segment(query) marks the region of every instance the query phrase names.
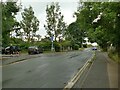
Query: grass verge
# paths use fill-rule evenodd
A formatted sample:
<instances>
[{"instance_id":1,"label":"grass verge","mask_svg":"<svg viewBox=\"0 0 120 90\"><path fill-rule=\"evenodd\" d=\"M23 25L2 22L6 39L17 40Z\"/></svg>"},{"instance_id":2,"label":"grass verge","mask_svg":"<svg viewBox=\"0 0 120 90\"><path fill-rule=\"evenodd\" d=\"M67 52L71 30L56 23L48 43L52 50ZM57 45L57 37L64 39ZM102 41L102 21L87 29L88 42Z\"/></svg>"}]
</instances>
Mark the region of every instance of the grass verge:
<instances>
[{"instance_id":1,"label":"grass verge","mask_svg":"<svg viewBox=\"0 0 120 90\"><path fill-rule=\"evenodd\" d=\"M111 59L118 63L120 63L120 56L119 58L117 53L115 53L109 52L108 55Z\"/></svg>"}]
</instances>

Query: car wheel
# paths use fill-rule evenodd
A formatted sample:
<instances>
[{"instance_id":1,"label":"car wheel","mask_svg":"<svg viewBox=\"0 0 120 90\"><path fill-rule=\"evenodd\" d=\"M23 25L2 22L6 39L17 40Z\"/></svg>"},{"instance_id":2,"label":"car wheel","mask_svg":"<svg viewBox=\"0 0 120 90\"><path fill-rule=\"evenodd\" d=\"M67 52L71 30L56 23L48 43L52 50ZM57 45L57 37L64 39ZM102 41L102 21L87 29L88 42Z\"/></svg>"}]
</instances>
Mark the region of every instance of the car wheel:
<instances>
[{"instance_id":1,"label":"car wheel","mask_svg":"<svg viewBox=\"0 0 120 90\"><path fill-rule=\"evenodd\" d=\"M31 53L32 52L28 52L29 56Z\"/></svg>"}]
</instances>

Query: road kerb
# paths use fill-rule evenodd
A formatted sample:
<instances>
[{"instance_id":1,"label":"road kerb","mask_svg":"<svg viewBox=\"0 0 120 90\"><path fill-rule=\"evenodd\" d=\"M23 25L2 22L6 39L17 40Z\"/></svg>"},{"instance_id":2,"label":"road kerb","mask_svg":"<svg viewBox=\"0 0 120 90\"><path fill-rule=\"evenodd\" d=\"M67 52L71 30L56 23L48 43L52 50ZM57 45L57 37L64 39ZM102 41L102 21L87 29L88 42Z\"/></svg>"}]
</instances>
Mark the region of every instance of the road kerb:
<instances>
[{"instance_id":1,"label":"road kerb","mask_svg":"<svg viewBox=\"0 0 120 90\"><path fill-rule=\"evenodd\" d=\"M93 55L88 61L87 59L87 61L83 66L76 74L67 84L64 88L63 90L69 90L73 87L80 77L85 70L90 64L90 62L92 62L95 56L95 51Z\"/></svg>"},{"instance_id":2,"label":"road kerb","mask_svg":"<svg viewBox=\"0 0 120 90\"><path fill-rule=\"evenodd\" d=\"M25 61L29 61L26 59L30 59L39 57L41 56L31 56L29 57L28 57L20 59L13 61L1 66L0 67L2 67L15 64L20 63Z\"/></svg>"}]
</instances>

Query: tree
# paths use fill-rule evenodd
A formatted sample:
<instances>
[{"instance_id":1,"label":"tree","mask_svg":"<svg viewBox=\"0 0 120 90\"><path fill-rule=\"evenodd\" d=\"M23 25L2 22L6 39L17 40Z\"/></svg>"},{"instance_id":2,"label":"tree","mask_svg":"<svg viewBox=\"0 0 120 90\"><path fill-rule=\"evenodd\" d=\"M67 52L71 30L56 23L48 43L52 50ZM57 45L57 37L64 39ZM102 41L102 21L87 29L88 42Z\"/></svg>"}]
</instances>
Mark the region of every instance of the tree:
<instances>
[{"instance_id":1,"label":"tree","mask_svg":"<svg viewBox=\"0 0 120 90\"><path fill-rule=\"evenodd\" d=\"M20 23L18 22L16 22L13 28L14 32L16 33L16 37L19 36L21 37L22 33L21 30ZM21 39L22 39L23 38L21 38Z\"/></svg>"},{"instance_id":2,"label":"tree","mask_svg":"<svg viewBox=\"0 0 120 90\"><path fill-rule=\"evenodd\" d=\"M112 45L113 43L114 48L115 46L118 53L119 58L120 56L120 29L119 31L120 27L120 9L119 11L120 7L120 2L118 3L112 2L114 3L103 3L102 7L104 7L103 16L102 21L105 25L104 26L101 22L100 25L101 23L102 27L106 29L105 33L106 32L109 39L109 41ZM105 24L106 23L108 24Z\"/></svg>"},{"instance_id":3,"label":"tree","mask_svg":"<svg viewBox=\"0 0 120 90\"><path fill-rule=\"evenodd\" d=\"M36 34L36 31L40 30L39 29L38 25L39 27L39 22L37 18L35 17L34 16L33 21L32 28L33 26L32 35L32 40L34 36L35 38ZM39 37L40 39L40 36Z\"/></svg>"},{"instance_id":4,"label":"tree","mask_svg":"<svg viewBox=\"0 0 120 90\"><path fill-rule=\"evenodd\" d=\"M114 2L110 3L112 2L86 2L81 5L83 5L81 9L80 7L77 13L77 17L78 23L82 23L84 21L85 26L86 30L87 33L89 38L91 38L92 41L96 41L102 48L107 48L111 43L115 48L116 46L116 49L118 53L118 54L120 58L120 29L119 31L120 27L120 2L116 3ZM83 16L86 18L83 20L78 18L82 17Z\"/></svg>"},{"instance_id":5,"label":"tree","mask_svg":"<svg viewBox=\"0 0 120 90\"><path fill-rule=\"evenodd\" d=\"M34 12L31 6L29 8L25 8L23 13L22 14L23 21L22 19L21 23L21 27L24 31L27 36L28 40L29 43L31 40L31 35L32 37L32 41L34 36L35 36L36 32L39 28L39 22L37 18L35 17Z\"/></svg>"},{"instance_id":6,"label":"tree","mask_svg":"<svg viewBox=\"0 0 120 90\"><path fill-rule=\"evenodd\" d=\"M65 29L66 29L66 25L64 21L63 20L64 16L61 14L60 9L59 3L54 3L54 2L50 5L51 6L47 5L46 12L47 16L45 17L47 18L46 21L47 25L44 25L44 26L47 31L47 33L49 36L50 37L54 36L55 38L55 42L57 37L58 39L59 35L63 34Z\"/></svg>"},{"instance_id":7,"label":"tree","mask_svg":"<svg viewBox=\"0 0 120 90\"><path fill-rule=\"evenodd\" d=\"M66 39L71 41L73 44L77 44L81 47L82 44L84 40L85 34L85 33L80 27L79 23L75 22L74 22L70 24L67 29L66 34Z\"/></svg>"},{"instance_id":8,"label":"tree","mask_svg":"<svg viewBox=\"0 0 120 90\"><path fill-rule=\"evenodd\" d=\"M2 44L4 47L10 44L10 32L14 30L15 29L13 29L17 21L15 20L15 16L19 10L20 6L17 6L16 2L5 2L3 3L2 1L1 5L2 3Z\"/></svg>"},{"instance_id":9,"label":"tree","mask_svg":"<svg viewBox=\"0 0 120 90\"><path fill-rule=\"evenodd\" d=\"M41 38L41 35L37 34L39 35L36 35L36 36L38 39L39 42Z\"/></svg>"}]
</instances>

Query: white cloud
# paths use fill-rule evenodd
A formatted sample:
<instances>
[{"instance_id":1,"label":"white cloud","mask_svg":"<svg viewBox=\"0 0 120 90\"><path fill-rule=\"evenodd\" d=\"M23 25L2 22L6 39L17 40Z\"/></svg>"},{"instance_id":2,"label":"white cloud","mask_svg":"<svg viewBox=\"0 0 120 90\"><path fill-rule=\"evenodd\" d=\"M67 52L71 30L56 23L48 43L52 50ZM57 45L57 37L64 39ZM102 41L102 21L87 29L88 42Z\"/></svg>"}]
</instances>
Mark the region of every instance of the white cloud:
<instances>
[{"instance_id":1,"label":"white cloud","mask_svg":"<svg viewBox=\"0 0 120 90\"><path fill-rule=\"evenodd\" d=\"M73 13L70 12L72 11L67 11L67 10L63 12L64 14L63 13L64 17L64 20L67 24L68 25L76 20L77 19L73 17Z\"/></svg>"}]
</instances>

